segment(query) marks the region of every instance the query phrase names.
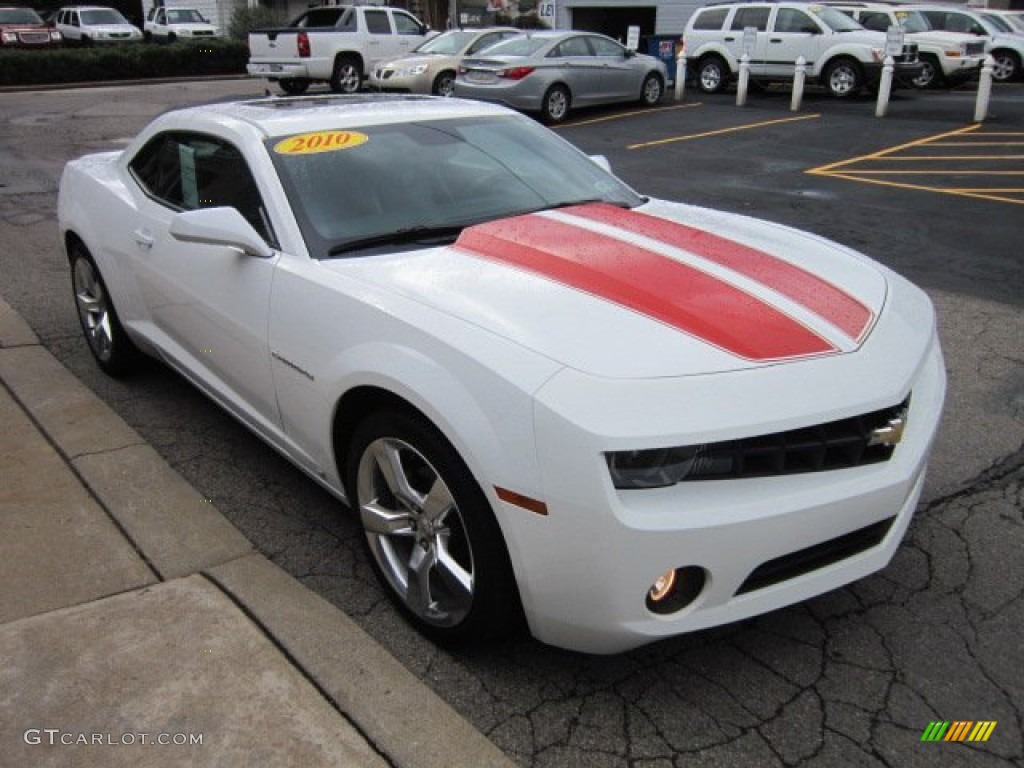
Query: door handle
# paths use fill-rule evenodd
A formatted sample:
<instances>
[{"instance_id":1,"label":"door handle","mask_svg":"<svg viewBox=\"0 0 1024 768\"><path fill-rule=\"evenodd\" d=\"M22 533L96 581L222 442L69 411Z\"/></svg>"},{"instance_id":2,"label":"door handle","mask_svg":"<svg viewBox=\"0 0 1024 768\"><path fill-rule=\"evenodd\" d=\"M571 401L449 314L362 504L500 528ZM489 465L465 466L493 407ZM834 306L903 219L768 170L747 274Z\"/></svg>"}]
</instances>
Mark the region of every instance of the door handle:
<instances>
[{"instance_id":1,"label":"door handle","mask_svg":"<svg viewBox=\"0 0 1024 768\"><path fill-rule=\"evenodd\" d=\"M139 246L140 247L146 250L151 249L155 241L154 237L144 230L138 229L133 232L134 239Z\"/></svg>"},{"instance_id":2,"label":"door handle","mask_svg":"<svg viewBox=\"0 0 1024 768\"><path fill-rule=\"evenodd\" d=\"M771 44L772 43L782 43L783 41L782 39L778 38L774 38L770 39Z\"/></svg>"},{"instance_id":3,"label":"door handle","mask_svg":"<svg viewBox=\"0 0 1024 768\"><path fill-rule=\"evenodd\" d=\"M725 43L726 42L733 42L737 39L733 36L728 36L724 38Z\"/></svg>"}]
</instances>

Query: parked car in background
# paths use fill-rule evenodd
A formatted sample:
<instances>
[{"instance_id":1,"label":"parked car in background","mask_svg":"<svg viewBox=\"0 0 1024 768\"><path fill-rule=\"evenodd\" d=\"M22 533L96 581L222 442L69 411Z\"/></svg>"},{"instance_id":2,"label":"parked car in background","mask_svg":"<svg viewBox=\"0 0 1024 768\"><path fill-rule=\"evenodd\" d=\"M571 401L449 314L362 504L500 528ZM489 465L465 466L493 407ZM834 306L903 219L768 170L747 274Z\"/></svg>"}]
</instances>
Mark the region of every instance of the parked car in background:
<instances>
[{"instance_id":1,"label":"parked car in background","mask_svg":"<svg viewBox=\"0 0 1024 768\"><path fill-rule=\"evenodd\" d=\"M757 83L793 80L797 58L804 57L808 79L824 86L834 97L848 97L879 80L884 61L886 34L866 29L841 11L821 4L798 2L741 2L714 2L697 11L688 22L683 36L688 67L693 72L699 88L706 93L722 92L738 76L746 29L755 29L750 60L750 77ZM917 44L907 41L895 62L895 79L908 84L922 72Z\"/></svg>"},{"instance_id":2,"label":"parked car in background","mask_svg":"<svg viewBox=\"0 0 1024 768\"><path fill-rule=\"evenodd\" d=\"M178 7L153 7L147 14L143 32L146 39L161 42L173 42L178 39L206 39L220 36L220 30L206 19L196 8Z\"/></svg>"},{"instance_id":3,"label":"parked car in background","mask_svg":"<svg viewBox=\"0 0 1024 768\"><path fill-rule=\"evenodd\" d=\"M83 45L140 42L144 39L140 29L127 21L121 13L113 8L97 6L76 6L62 8L57 12L55 26L68 44L76 44Z\"/></svg>"},{"instance_id":4,"label":"parked car in background","mask_svg":"<svg viewBox=\"0 0 1024 768\"><path fill-rule=\"evenodd\" d=\"M955 85L977 78L984 60L989 38L982 36L933 29L926 16L918 10L877 2L826 2L831 6L850 16L867 29L885 33L889 28L898 26L903 29L906 39L917 44L922 68L920 75L912 80L911 84L919 88L939 87L945 85Z\"/></svg>"},{"instance_id":5,"label":"parked car in background","mask_svg":"<svg viewBox=\"0 0 1024 768\"><path fill-rule=\"evenodd\" d=\"M976 10L953 6L916 4L910 7L918 9L927 17L933 28L970 34L989 38L988 52L994 59L992 78L998 82L1010 82L1021 77L1024 58L1024 37L1012 32L1007 32L1005 22L998 23Z\"/></svg>"},{"instance_id":6,"label":"parked car in background","mask_svg":"<svg viewBox=\"0 0 1024 768\"><path fill-rule=\"evenodd\" d=\"M14 48L51 48L61 45L62 37L57 30L49 27L43 19L32 9L25 7L0 7L0 45L3 49Z\"/></svg>"},{"instance_id":7,"label":"parked car in background","mask_svg":"<svg viewBox=\"0 0 1024 768\"><path fill-rule=\"evenodd\" d=\"M587 32L550 30L529 32L496 44L477 57L463 59L455 85L456 96L504 104L523 111L539 112L544 122L555 123L565 120L571 109L600 104L637 101L649 106L657 104L663 96L667 74L664 64L657 58L635 52L605 36Z\"/></svg>"},{"instance_id":8,"label":"parked car in background","mask_svg":"<svg viewBox=\"0 0 1024 768\"><path fill-rule=\"evenodd\" d=\"M430 94L444 96L452 95L459 66L464 57L474 55L505 39L520 34L521 30L510 28L486 28L482 29L449 30L420 44L412 53L407 56L380 64L371 71L367 87L379 91Z\"/></svg>"},{"instance_id":9,"label":"parked car in background","mask_svg":"<svg viewBox=\"0 0 1024 768\"><path fill-rule=\"evenodd\" d=\"M295 95L306 92L311 82L326 81L333 92L354 93L361 89L364 80L378 64L410 53L424 41L438 34L404 9L373 6L342 6L311 8L283 28L254 30L247 35L250 57L246 70L251 76L268 78L272 82L277 82L285 93Z\"/></svg>"}]
</instances>

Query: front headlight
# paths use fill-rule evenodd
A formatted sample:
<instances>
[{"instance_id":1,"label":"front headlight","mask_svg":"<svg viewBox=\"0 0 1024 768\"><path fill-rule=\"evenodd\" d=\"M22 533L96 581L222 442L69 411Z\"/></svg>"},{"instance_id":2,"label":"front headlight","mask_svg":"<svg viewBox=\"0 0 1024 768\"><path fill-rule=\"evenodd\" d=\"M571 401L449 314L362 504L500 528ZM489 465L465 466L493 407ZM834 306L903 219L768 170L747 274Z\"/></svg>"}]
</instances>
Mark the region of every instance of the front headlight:
<instances>
[{"instance_id":1,"label":"front headlight","mask_svg":"<svg viewBox=\"0 0 1024 768\"><path fill-rule=\"evenodd\" d=\"M396 76L401 77L411 77L420 75L426 72L428 68L428 64L421 64L401 69L396 72Z\"/></svg>"},{"instance_id":2,"label":"front headlight","mask_svg":"<svg viewBox=\"0 0 1024 768\"><path fill-rule=\"evenodd\" d=\"M707 447L702 445L658 449L614 452L605 454L606 459L614 486L618 489L639 489L663 487L674 485L693 475L703 474L708 457L704 455Z\"/></svg>"},{"instance_id":3,"label":"front headlight","mask_svg":"<svg viewBox=\"0 0 1024 768\"><path fill-rule=\"evenodd\" d=\"M186 29L181 29L178 33L179 35L183 37L187 37L192 35L192 30Z\"/></svg>"},{"instance_id":4,"label":"front headlight","mask_svg":"<svg viewBox=\"0 0 1024 768\"><path fill-rule=\"evenodd\" d=\"M12 32L2 32L2 39L4 43L17 43L17 34Z\"/></svg>"}]
</instances>

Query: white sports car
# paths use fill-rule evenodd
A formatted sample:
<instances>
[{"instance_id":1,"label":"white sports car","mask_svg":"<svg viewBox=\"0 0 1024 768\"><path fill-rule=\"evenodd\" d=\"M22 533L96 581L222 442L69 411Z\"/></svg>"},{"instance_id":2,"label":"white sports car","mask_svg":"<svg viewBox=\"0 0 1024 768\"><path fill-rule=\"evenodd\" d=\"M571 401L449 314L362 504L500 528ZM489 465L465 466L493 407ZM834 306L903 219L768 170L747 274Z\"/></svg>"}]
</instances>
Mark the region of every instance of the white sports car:
<instances>
[{"instance_id":1,"label":"white sports car","mask_svg":"<svg viewBox=\"0 0 1024 768\"><path fill-rule=\"evenodd\" d=\"M511 630L524 619L543 642L592 653L618 652L670 635L741 619L817 595L884 567L899 545L917 502L944 398L945 376L932 306L922 291L870 259L814 235L754 219L642 197L548 129L501 107L450 99L362 95L216 104L165 113L123 150L87 156L67 164L59 192L59 223L84 334L99 365L114 376L128 371L142 349L175 368L359 514L372 562L392 598L420 630L439 641L468 641Z\"/></svg>"}]
</instances>

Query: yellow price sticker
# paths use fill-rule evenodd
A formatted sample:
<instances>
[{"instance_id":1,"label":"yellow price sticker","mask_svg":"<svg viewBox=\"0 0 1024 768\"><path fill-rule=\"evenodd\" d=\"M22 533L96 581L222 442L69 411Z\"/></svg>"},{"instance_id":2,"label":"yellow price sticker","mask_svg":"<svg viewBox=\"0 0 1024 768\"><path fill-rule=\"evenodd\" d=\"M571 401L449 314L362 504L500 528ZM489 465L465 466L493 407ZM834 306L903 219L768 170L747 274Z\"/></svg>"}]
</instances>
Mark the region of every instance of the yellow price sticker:
<instances>
[{"instance_id":1,"label":"yellow price sticker","mask_svg":"<svg viewBox=\"0 0 1024 768\"><path fill-rule=\"evenodd\" d=\"M361 145L367 142L369 138L366 134L352 131L318 131L292 136L278 142L274 147L274 151L279 154L309 154L347 149Z\"/></svg>"}]
</instances>

